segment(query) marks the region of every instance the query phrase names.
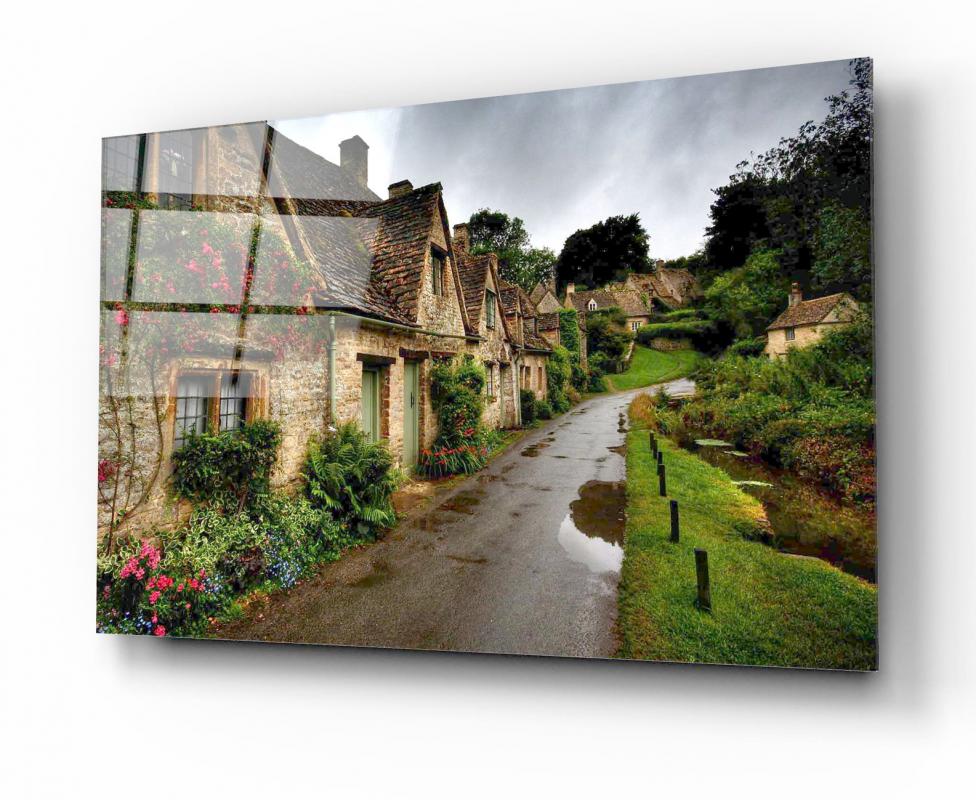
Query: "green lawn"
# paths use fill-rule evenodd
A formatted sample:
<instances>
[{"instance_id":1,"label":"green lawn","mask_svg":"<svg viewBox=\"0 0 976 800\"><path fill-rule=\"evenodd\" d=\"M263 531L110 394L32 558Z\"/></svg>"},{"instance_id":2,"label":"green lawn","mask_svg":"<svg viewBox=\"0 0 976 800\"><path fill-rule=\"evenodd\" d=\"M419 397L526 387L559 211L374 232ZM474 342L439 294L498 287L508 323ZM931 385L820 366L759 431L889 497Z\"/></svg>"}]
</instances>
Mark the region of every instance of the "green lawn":
<instances>
[{"instance_id":1,"label":"green lawn","mask_svg":"<svg viewBox=\"0 0 976 800\"><path fill-rule=\"evenodd\" d=\"M658 436L666 467L668 498L659 497L656 470L651 458L648 430L635 426L627 436L627 514L625 552L619 591L619 628L622 640L618 656L638 659L850 669L877 669L877 589L818 560L790 557L745 536L760 529L764 519L761 504L735 486L724 472ZM713 612L704 612L695 607L696 583L694 548L708 551ZM670 529L668 499L679 500L682 541L676 545L667 541Z\"/></svg>"},{"instance_id":2,"label":"green lawn","mask_svg":"<svg viewBox=\"0 0 976 800\"><path fill-rule=\"evenodd\" d=\"M693 372L704 356L693 350L679 350L663 352L635 344L635 349L628 369L624 373L606 376L611 389L617 391L629 390L683 377Z\"/></svg>"}]
</instances>

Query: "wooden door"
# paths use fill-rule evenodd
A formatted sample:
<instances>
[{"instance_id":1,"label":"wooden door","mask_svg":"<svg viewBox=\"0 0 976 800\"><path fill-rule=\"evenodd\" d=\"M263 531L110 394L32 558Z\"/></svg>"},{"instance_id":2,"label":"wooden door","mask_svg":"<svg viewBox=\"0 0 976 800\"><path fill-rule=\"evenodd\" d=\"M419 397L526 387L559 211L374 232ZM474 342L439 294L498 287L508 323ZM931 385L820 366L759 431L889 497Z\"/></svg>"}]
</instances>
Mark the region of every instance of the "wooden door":
<instances>
[{"instance_id":1,"label":"wooden door","mask_svg":"<svg viewBox=\"0 0 976 800\"><path fill-rule=\"evenodd\" d=\"M418 362L404 361L404 380L403 419L404 423L403 438L403 464L406 468L416 465L418 457L420 396L419 391L419 366Z\"/></svg>"},{"instance_id":2,"label":"wooden door","mask_svg":"<svg viewBox=\"0 0 976 800\"><path fill-rule=\"evenodd\" d=\"M379 413L379 375L378 370L364 366L362 375L361 418L362 427L371 442L379 441L380 436Z\"/></svg>"}]
</instances>

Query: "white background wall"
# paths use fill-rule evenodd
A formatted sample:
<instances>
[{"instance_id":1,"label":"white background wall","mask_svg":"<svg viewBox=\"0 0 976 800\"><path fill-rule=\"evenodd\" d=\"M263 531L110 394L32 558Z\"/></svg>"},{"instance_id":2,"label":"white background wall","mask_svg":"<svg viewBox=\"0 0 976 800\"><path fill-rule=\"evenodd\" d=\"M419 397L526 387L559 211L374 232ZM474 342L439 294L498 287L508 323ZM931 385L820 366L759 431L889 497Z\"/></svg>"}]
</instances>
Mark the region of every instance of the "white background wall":
<instances>
[{"instance_id":1,"label":"white background wall","mask_svg":"<svg viewBox=\"0 0 976 800\"><path fill-rule=\"evenodd\" d=\"M973 391L974 55L971 16L962 2L752 2L590 3L311 3L293 8L286 3L166 2L112 4L101 11L34 2L6 8L0 38L3 243L0 255L4 375L0 400L2 650L0 784L9 796L153 796L156 789L200 797L333 795L400 797L513 795L666 796L872 796L881 789L941 796L969 767L974 704ZM99 136L115 134L858 56L876 57L881 499L881 673L866 675L371 652L96 637L93 632L94 506L98 260Z\"/></svg>"}]
</instances>

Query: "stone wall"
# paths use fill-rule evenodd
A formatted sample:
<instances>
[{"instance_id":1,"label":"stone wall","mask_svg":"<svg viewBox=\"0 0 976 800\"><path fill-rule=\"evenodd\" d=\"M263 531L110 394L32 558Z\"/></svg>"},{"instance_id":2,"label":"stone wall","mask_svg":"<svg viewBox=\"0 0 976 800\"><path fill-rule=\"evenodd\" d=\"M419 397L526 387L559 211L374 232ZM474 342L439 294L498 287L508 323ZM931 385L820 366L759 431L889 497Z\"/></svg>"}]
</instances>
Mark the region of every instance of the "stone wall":
<instances>
[{"instance_id":1,"label":"stone wall","mask_svg":"<svg viewBox=\"0 0 976 800\"><path fill-rule=\"evenodd\" d=\"M794 347L806 347L818 342L828 331L835 330L841 325L846 324L842 322L835 322L794 327L795 339L788 341L786 337L786 329L776 329L768 332L767 343L764 352L771 357L781 357L790 349Z\"/></svg>"}]
</instances>

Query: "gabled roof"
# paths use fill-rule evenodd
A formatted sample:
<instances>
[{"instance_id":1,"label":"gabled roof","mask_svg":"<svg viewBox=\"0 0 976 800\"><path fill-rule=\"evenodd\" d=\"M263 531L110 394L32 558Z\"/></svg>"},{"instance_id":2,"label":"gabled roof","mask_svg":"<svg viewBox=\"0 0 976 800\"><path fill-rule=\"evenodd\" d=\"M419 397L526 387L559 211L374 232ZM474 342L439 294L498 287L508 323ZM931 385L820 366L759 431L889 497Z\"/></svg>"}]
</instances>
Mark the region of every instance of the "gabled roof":
<instances>
[{"instance_id":1,"label":"gabled roof","mask_svg":"<svg viewBox=\"0 0 976 800\"><path fill-rule=\"evenodd\" d=\"M843 292L803 301L789 307L783 312L766 329L771 330L821 323L845 298L856 305L849 294Z\"/></svg>"},{"instance_id":2,"label":"gabled roof","mask_svg":"<svg viewBox=\"0 0 976 800\"><path fill-rule=\"evenodd\" d=\"M292 218L322 278L323 290L315 296L318 307L349 309L403 324L418 325L418 303L431 232L439 211L446 241L450 241L440 183L435 183L415 189L398 197L376 202L303 198L292 202L300 213ZM466 332L471 332L468 316L462 304L461 312ZM462 287L456 270L450 270L460 296Z\"/></svg>"},{"instance_id":3,"label":"gabled roof","mask_svg":"<svg viewBox=\"0 0 976 800\"><path fill-rule=\"evenodd\" d=\"M554 330L558 330L560 326L559 314L555 312L538 315L538 329L547 331Z\"/></svg>"},{"instance_id":4,"label":"gabled roof","mask_svg":"<svg viewBox=\"0 0 976 800\"><path fill-rule=\"evenodd\" d=\"M525 349L543 352L551 352L552 348L548 341L542 337L534 333L530 327L525 327L524 332L524 345Z\"/></svg>"},{"instance_id":5,"label":"gabled roof","mask_svg":"<svg viewBox=\"0 0 976 800\"><path fill-rule=\"evenodd\" d=\"M485 292L488 287L488 279L489 273L496 288L499 302L500 320L504 334L510 341L511 337L506 318L507 314L502 295L507 284L499 278L497 270L497 257L494 253L472 254L455 245L453 249L454 257L457 264L465 310L473 333L479 333L481 314L484 303Z\"/></svg>"},{"instance_id":6,"label":"gabled roof","mask_svg":"<svg viewBox=\"0 0 976 800\"><path fill-rule=\"evenodd\" d=\"M641 298L639 292L632 290L617 290L598 289L575 292L570 296L573 306L580 312L587 312L590 300L595 301L597 310L607 309L613 307L619 307L626 316L646 316L648 311Z\"/></svg>"}]
</instances>

